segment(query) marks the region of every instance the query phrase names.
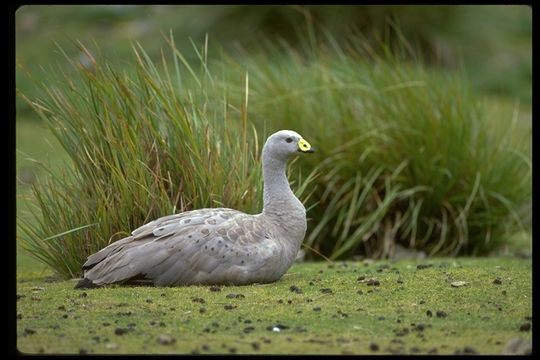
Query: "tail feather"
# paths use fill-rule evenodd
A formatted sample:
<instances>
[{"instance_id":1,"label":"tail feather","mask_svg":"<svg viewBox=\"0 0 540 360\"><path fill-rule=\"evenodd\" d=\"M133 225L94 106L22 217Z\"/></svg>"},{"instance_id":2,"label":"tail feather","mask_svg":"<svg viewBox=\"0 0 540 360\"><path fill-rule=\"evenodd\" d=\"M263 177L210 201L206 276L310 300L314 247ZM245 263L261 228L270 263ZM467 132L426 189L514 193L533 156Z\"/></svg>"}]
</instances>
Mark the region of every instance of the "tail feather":
<instances>
[{"instance_id":1,"label":"tail feather","mask_svg":"<svg viewBox=\"0 0 540 360\"><path fill-rule=\"evenodd\" d=\"M81 279L75 286L74 288L77 289L85 289L96 288L100 286L92 282L93 281L89 279L85 277L86 278Z\"/></svg>"}]
</instances>

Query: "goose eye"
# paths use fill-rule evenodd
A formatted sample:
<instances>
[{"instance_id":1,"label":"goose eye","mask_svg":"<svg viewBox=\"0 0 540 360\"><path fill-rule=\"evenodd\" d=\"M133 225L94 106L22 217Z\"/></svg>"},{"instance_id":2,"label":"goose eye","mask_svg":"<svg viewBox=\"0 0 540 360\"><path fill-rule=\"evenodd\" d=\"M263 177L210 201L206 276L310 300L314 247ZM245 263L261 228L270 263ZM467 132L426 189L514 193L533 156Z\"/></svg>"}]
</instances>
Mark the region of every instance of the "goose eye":
<instances>
[{"instance_id":1,"label":"goose eye","mask_svg":"<svg viewBox=\"0 0 540 360\"><path fill-rule=\"evenodd\" d=\"M294 140L290 137L289 137L284 140L288 143L290 143Z\"/></svg>"}]
</instances>

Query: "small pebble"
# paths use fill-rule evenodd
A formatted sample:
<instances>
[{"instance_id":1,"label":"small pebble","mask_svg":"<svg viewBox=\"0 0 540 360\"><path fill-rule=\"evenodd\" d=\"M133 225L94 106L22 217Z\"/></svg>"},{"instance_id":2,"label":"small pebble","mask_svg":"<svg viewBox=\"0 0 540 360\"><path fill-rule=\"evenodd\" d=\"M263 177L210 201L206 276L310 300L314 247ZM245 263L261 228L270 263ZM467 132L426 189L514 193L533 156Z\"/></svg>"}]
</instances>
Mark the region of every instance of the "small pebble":
<instances>
[{"instance_id":1,"label":"small pebble","mask_svg":"<svg viewBox=\"0 0 540 360\"><path fill-rule=\"evenodd\" d=\"M170 336L165 334L160 334L157 338L157 342L162 345L168 345L173 344L176 340Z\"/></svg>"},{"instance_id":2,"label":"small pebble","mask_svg":"<svg viewBox=\"0 0 540 360\"><path fill-rule=\"evenodd\" d=\"M106 349L110 350L114 350L118 348L118 344L114 343L108 343L105 345Z\"/></svg>"}]
</instances>

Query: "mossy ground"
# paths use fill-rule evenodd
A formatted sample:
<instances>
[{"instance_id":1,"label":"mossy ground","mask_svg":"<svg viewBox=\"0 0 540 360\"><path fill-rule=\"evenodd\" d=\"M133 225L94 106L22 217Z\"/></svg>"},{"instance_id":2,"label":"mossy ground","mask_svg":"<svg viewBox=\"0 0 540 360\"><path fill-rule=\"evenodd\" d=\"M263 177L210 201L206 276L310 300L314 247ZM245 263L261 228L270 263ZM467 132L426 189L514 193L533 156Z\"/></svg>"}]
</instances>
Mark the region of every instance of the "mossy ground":
<instances>
[{"instance_id":1,"label":"mossy ground","mask_svg":"<svg viewBox=\"0 0 540 360\"><path fill-rule=\"evenodd\" d=\"M477 259L461 258L420 261L309 263L295 264L281 280L272 284L245 286L221 286L219 291L206 286L172 287L116 286L82 291L73 289L75 281L54 281L49 272L19 272L17 279L17 348L21 353L98 354L153 353L290 354L381 354L389 353L452 354L459 352L475 352L481 354L500 354L508 340L518 337L530 338L532 330L525 330L532 320L532 264L530 259L500 258ZM450 284L456 281L465 281L466 285L456 288ZM379 285L368 285L368 279L378 279ZM228 294L240 294L244 296L233 297Z\"/></svg>"}]
</instances>

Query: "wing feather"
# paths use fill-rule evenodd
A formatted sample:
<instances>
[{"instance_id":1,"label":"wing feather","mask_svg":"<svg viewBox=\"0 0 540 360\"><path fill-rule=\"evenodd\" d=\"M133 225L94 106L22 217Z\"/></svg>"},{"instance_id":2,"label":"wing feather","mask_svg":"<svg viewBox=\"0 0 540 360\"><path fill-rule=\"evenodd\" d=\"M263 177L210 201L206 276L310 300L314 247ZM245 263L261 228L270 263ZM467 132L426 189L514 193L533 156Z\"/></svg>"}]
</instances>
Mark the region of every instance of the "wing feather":
<instances>
[{"instance_id":1,"label":"wing feather","mask_svg":"<svg viewBox=\"0 0 540 360\"><path fill-rule=\"evenodd\" d=\"M248 279L260 282L271 281L275 275L264 270L265 265L279 260L281 250L278 244L272 240L270 225L258 221L256 216L246 214L230 209L203 209L164 217L142 226L132 232L131 236L116 242L88 258L87 264L93 267L85 273L86 277L97 284L120 282L142 275L152 280L157 285L228 283L245 283Z\"/></svg>"}]
</instances>

